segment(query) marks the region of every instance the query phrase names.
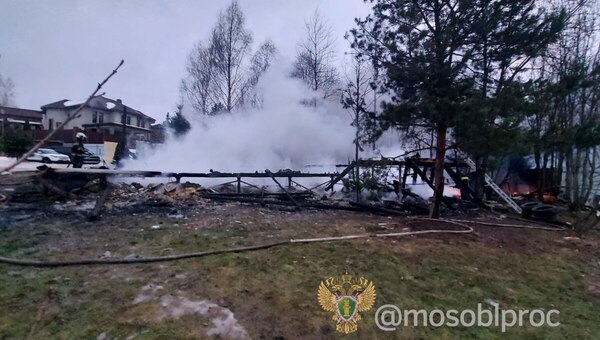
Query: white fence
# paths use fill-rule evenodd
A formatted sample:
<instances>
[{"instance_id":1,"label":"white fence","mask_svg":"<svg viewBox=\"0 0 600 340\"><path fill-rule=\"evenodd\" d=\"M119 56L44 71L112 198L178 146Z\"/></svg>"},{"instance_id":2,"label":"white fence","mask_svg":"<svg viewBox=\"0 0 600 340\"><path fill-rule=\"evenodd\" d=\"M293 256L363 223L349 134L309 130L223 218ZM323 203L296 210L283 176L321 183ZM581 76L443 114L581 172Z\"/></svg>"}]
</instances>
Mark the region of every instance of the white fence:
<instances>
[{"instance_id":1,"label":"white fence","mask_svg":"<svg viewBox=\"0 0 600 340\"><path fill-rule=\"evenodd\" d=\"M104 157L104 144L84 144L84 146L89 152L102 158Z\"/></svg>"}]
</instances>

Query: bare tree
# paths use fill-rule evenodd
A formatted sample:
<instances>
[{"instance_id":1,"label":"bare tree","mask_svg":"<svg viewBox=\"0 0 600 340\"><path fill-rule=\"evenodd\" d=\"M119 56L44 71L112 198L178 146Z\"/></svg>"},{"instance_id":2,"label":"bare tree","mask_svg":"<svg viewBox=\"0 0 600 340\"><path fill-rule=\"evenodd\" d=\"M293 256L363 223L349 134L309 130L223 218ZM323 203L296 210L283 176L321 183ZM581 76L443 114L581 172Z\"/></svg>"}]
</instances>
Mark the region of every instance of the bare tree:
<instances>
[{"instance_id":1,"label":"bare tree","mask_svg":"<svg viewBox=\"0 0 600 340\"><path fill-rule=\"evenodd\" d=\"M210 46L206 47L202 43L198 43L189 55L186 68L189 75L186 79L182 80L181 87L181 91L186 94L192 106L203 114L208 114L214 104L214 100L211 87L214 74L214 63L212 59L212 51Z\"/></svg>"},{"instance_id":2,"label":"bare tree","mask_svg":"<svg viewBox=\"0 0 600 340\"><path fill-rule=\"evenodd\" d=\"M598 150L600 143L600 49L596 36L600 30L599 14L594 1L586 0L555 0L548 3L549 8L555 7L566 8L568 15L568 21L558 40L547 48L544 54L537 59L531 71L532 84L530 113L526 118L527 135L533 152L538 180L538 196L541 200L546 189L560 188L575 210L584 206L598 189L595 179L599 171Z\"/></svg>"},{"instance_id":3,"label":"bare tree","mask_svg":"<svg viewBox=\"0 0 600 340\"><path fill-rule=\"evenodd\" d=\"M313 17L305 22L306 35L304 39L300 44L296 58L292 75L303 80L312 90L322 92L324 100L333 96L339 93L339 73L333 65L335 58L335 42L332 29L316 10Z\"/></svg>"},{"instance_id":4,"label":"bare tree","mask_svg":"<svg viewBox=\"0 0 600 340\"><path fill-rule=\"evenodd\" d=\"M230 112L234 109L247 104L253 105L259 101L252 93L252 89L256 84L260 76L270 64L275 52L275 46L269 41L265 42L253 56L251 46L253 40L252 35L244 26L245 17L236 0L220 15L218 21L213 29L208 44L198 43L188 57L187 67L188 75L182 82L181 89L194 108L204 114L212 114L222 112Z\"/></svg>"},{"instance_id":5,"label":"bare tree","mask_svg":"<svg viewBox=\"0 0 600 340\"><path fill-rule=\"evenodd\" d=\"M253 107L262 107L262 98L260 94L256 92L256 86L260 78L269 67L277 51L275 45L269 40L268 40L262 44L250 60L250 67L246 85L243 90L243 103L248 104Z\"/></svg>"},{"instance_id":6,"label":"bare tree","mask_svg":"<svg viewBox=\"0 0 600 340\"><path fill-rule=\"evenodd\" d=\"M4 78L0 73L0 105L5 106L12 106L16 105L15 102L15 96L14 89L15 85L11 78L8 77Z\"/></svg>"},{"instance_id":7,"label":"bare tree","mask_svg":"<svg viewBox=\"0 0 600 340\"><path fill-rule=\"evenodd\" d=\"M545 132L544 140L548 140L555 136L569 141L571 145L560 145L561 153L560 158L564 160L565 168L565 194L576 210L586 204L594 190L594 178L598 163L596 150L600 142L600 93L600 48L595 36L600 30L597 10L591 1L580 0L578 1L566 1L567 5L572 5L572 20L556 45L555 57L549 63L549 71L552 81L556 83L558 98L554 98L550 114L540 124ZM551 151L544 154L544 164L547 158Z\"/></svg>"},{"instance_id":8,"label":"bare tree","mask_svg":"<svg viewBox=\"0 0 600 340\"><path fill-rule=\"evenodd\" d=\"M345 71L346 83L347 83L341 94L341 100L343 107L349 111L353 119L353 124L356 129L354 144L355 144L355 162L358 162L359 157L359 153L362 149L360 144L374 142L371 137L375 129L370 124L373 120L374 112L370 111L371 106L374 99L372 95L374 90L372 85L374 81L374 75L373 68L369 67L369 63L359 54L354 54L352 60L351 69ZM354 170L354 177L357 182L355 186L356 192L356 201L360 201L360 189L358 182L360 175L360 169L357 165Z\"/></svg>"},{"instance_id":9,"label":"bare tree","mask_svg":"<svg viewBox=\"0 0 600 340\"><path fill-rule=\"evenodd\" d=\"M353 125L357 128L356 137L357 146L374 145L381 132L377 123L377 119L375 110L375 71L372 64L361 55L355 54L352 58L349 69L345 70L344 74L346 85L341 91L341 99L343 107L349 111L354 121Z\"/></svg>"},{"instance_id":10,"label":"bare tree","mask_svg":"<svg viewBox=\"0 0 600 340\"><path fill-rule=\"evenodd\" d=\"M217 24L213 30L211 40L211 45L213 50L214 62L214 85L217 90L215 94L216 99L215 102L223 105L226 112L231 112L233 108L241 104L243 97L243 90L245 83L245 77L244 62L250 54L251 50L250 46L253 40L251 33L244 26L245 17L236 0L230 5L225 11L220 14Z\"/></svg>"}]
</instances>

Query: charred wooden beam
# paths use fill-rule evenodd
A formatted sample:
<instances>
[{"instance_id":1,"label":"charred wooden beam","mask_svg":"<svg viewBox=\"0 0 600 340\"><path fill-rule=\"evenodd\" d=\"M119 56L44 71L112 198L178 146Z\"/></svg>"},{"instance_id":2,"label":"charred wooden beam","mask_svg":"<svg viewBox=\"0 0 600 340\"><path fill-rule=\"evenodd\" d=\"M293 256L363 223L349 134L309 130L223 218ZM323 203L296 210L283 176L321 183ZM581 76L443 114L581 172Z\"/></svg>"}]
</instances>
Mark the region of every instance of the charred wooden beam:
<instances>
[{"instance_id":1,"label":"charred wooden beam","mask_svg":"<svg viewBox=\"0 0 600 340\"><path fill-rule=\"evenodd\" d=\"M380 213L391 215L405 216L409 214L406 211L381 207L370 204L366 204L349 201L349 203L351 206L359 208L365 211Z\"/></svg>"},{"instance_id":2,"label":"charred wooden beam","mask_svg":"<svg viewBox=\"0 0 600 340\"><path fill-rule=\"evenodd\" d=\"M74 195L64 190L58 186L54 184L49 180L41 176L37 177L38 182L42 185L45 191L45 192L49 191L63 198L64 199L72 198Z\"/></svg>"},{"instance_id":3,"label":"charred wooden beam","mask_svg":"<svg viewBox=\"0 0 600 340\"><path fill-rule=\"evenodd\" d=\"M109 184L108 184L103 192L98 198L96 202L95 206L93 210L88 217L88 221L94 221L98 219L100 217L101 213L106 201L110 195L111 192L113 188L113 186Z\"/></svg>"},{"instance_id":4,"label":"charred wooden beam","mask_svg":"<svg viewBox=\"0 0 600 340\"><path fill-rule=\"evenodd\" d=\"M349 173L353 170L356 164L355 162L352 162L338 175L333 179L331 181L324 189L326 191L333 189L334 185L337 183Z\"/></svg>"},{"instance_id":5,"label":"charred wooden beam","mask_svg":"<svg viewBox=\"0 0 600 340\"><path fill-rule=\"evenodd\" d=\"M91 169L59 168L61 169L52 168L48 168L48 172L59 174L77 174L114 176L128 176L151 177L161 177L188 178L235 178L239 177L244 178L270 178L274 177L279 178L321 178L335 176L339 173L311 173L291 171L282 171L266 173L267 172L247 172L233 173L213 171L208 173L168 172L148 171L126 170Z\"/></svg>"},{"instance_id":6,"label":"charred wooden beam","mask_svg":"<svg viewBox=\"0 0 600 340\"><path fill-rule=\"evenodd\" d=\"M290 199L295 205L299 207L300 206L298 202L291 196L287 189L282 186L277 180L274 176L271 176L272 180L279 186ZM265 173L272 175L272 172L267 169L266 171L265 169Z\"/></svg>"},{"instance_id":7,"label":"charred wooden beam","mask_svg":"<svg viewBox=\"0 0 600 340\"><path fill-rule=\"evenodd\" d=\"M462 192L465 192L470 196L463 199L470 199L470 200L479 204L481 202L477 197L476 193L465 183L462 181L459 174L455 172L449 164L446 164L445 167L446 172L448 173L455 183L461 190L462 188Z\"/></svg>"},{"instance_id":8,"label":"charred wooden beam","mask_svg":"<svg viewBox=\"0 0 600 340\"><path fill-rule=\"evenodd\" d=\"M244 178L290 178L288 177L297 178L321 178L335 176L339 174L335 173L316 173L294 172L272 172L268 173L264 172L260 172L246 173L242 172L238 173L227 173L214 171L209 173L163 173L161 177L199 178L235 178L239 177Z\"/></svg>"},{"instance_id":9,"label":"charred wooden beam","mask_svg":"<svg viewBox=\"0 0 600 340\"><path fill-rule=\"evenodd\" d=\"M408 166L426 183L435 191L434 183L428 178L426 173L421 170L415 163L413 163L411 159L407 159L406 161L407 166ZM444 204L449 208L452 209L452 204L449 200L443 199Z\"/></svg>"},{"instance_id":10,"label":"charred wooden beam","mask_svg":"<svg viewBox=\"0 0 600 340\"><path fill-rule=\"evenodd\" d=\"M264 197L269 198L282 199L289 198L287 193L277 193L279 192L274 193L261 191L262 192L252 193L215 193L210 195L215 195L233 197L246 197L253 198L251 197L257 198ZM296 199L305 199L310 198L315 196L312 192L302 191L304 192L289 192L289 195L294 197Z\"/></svg>"},{"instance_id":11,"label":"charred wooden beam","mask_svg":"<svg viewBox=\"0 0 600 340\"><path fill-rule=\"evenodd\" d=\"M420 158L410 157L403 160L383 159L362 159L358 160L358 165L362 167L366 167L379 166L383 167L388 166L401 166L405 165L406 161L409 160L416 165L420 167L434 167L435 163L435 159L425 158ZM446 161L446 164L451 164L454 166L462 167L466 168L470 166L466 163L461 161L460 163L454 162L450 163ZM337 164L336 167L347 167L349 164Z\"/></svg>"},{"instance_id":12,"label":"charred wooden beam","mask_svg":"<svg viewBox=\"0 0 600 340\"><path fill-rule=\"evenodd\" d=\"M434 183L427 177L426 173L422 171L418 165L411 160L407 158L406 164L426 183L434 190L435 190Z\"/></svg>"},{"instance_id":13,"label":"charred wooden beam","mask_svg":"<svg viewBox=\"0 0 600 340\"><path fill-rule=\"evenodd\" d=\"M305 208L312 209L335 210L339 210L359 212L379 213L389 215L406 215L406 212L391 209L379 208L368 205L347 206L328 204L307 202L300 204L300 207ZM236 197L220 195L220 194L203 194L199 197L221 201L231 201L254 204L280 206L296 206L294 203L285 201L271 200L266 200L258 198Z\"/></svg>"},{"instance_id":14,"label":"charred wooden beam","mask_svg":"<svg viewBox=\"0 0 600 340\"><path fill-rule=\"evenodd\" d=\"M53 174L75 174L92 175L99 176L97 175L108 176L113 175L128 176L151 177L176 177L174 176L168 176L162 172L154 171L121 170L97 169L66 168L52 168L48 167L50 168L45 169L48 173Z\"/></svg>"}]
</instances>

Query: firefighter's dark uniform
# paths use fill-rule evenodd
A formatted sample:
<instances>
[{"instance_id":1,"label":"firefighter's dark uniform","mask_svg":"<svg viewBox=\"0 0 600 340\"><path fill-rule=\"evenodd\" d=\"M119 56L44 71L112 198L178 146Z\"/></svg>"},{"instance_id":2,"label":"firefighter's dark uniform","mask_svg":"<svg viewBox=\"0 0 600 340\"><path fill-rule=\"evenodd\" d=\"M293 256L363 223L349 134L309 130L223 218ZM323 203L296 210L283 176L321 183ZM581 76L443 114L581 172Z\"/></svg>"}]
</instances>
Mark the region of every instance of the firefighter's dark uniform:
<instances>
[{"instance_id":1,"label":"firefighter's dark uniform","mask_svg":"<svg viewBox=\"0 0 600 340\"><path fill-rule=\"evenodd\" d=\"M77 141L79 142L74 143L71 151L73 168L82 168L82 167L84 160L85 152L86 150L81 141Z\"/></svg>"}]
</instances>

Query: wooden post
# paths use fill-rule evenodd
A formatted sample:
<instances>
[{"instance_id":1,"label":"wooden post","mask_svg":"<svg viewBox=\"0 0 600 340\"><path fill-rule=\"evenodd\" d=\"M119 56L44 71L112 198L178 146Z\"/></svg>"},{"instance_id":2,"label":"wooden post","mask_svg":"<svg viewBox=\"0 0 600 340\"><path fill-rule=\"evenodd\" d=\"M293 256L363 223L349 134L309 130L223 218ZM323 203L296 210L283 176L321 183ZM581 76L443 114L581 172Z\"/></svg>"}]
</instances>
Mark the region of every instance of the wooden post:
<instances>
[{"instance_id":1,"label":"wooden post","mask_svg":"<svg viewBox=\"0 0 600 340\"><path fill-rule=\"evenodd\" d=\"M273 174L269 169L265 170L265 173L269 174L274 182L280 187L294 204L298 207L300 207L300 205L290 194L277 180L273 175Z\"/></svg>"},{"instance_id":2,"label":"wooden post","mask_svg":"<svg viewBox=\"0 0 600 340\"><path fill-rule=\"evenodd\" d=\"M402 189L406 189L406 182L409 172L409 166L406 162L404 165L404 173L403 171L401 186L402 184Z\"/></svg>"},{"instance_id":3,"label":"wooden post","mask_svg":"<svg viewBox=\"0 0 600 340\"><path fill-rule=\"evenodd\" d=\"M331 180L331 185L330 183L331 191L332 195L334 192L334 176L330 176Z\"/></svg>"},{"instance_id":4,"label":"wooden post","mask_svg":"<svg viewBox=\"0 0 600 340\"><path fill-rule=\"evenodd\" d=\"M431 168L430 181L433 182L434 182L435 176L435 167L433 167Z\"/></svg>"},{"instance_id":5,"label":"wooden post","mask_svg":"<svg viewBox=\"0 0 600 340\"><path fill-rule=\"evenodd\" d=\"M241 177L239 176L237 176L237 193L240 194L241 192Z\"/></svg>"}]
</instances>

